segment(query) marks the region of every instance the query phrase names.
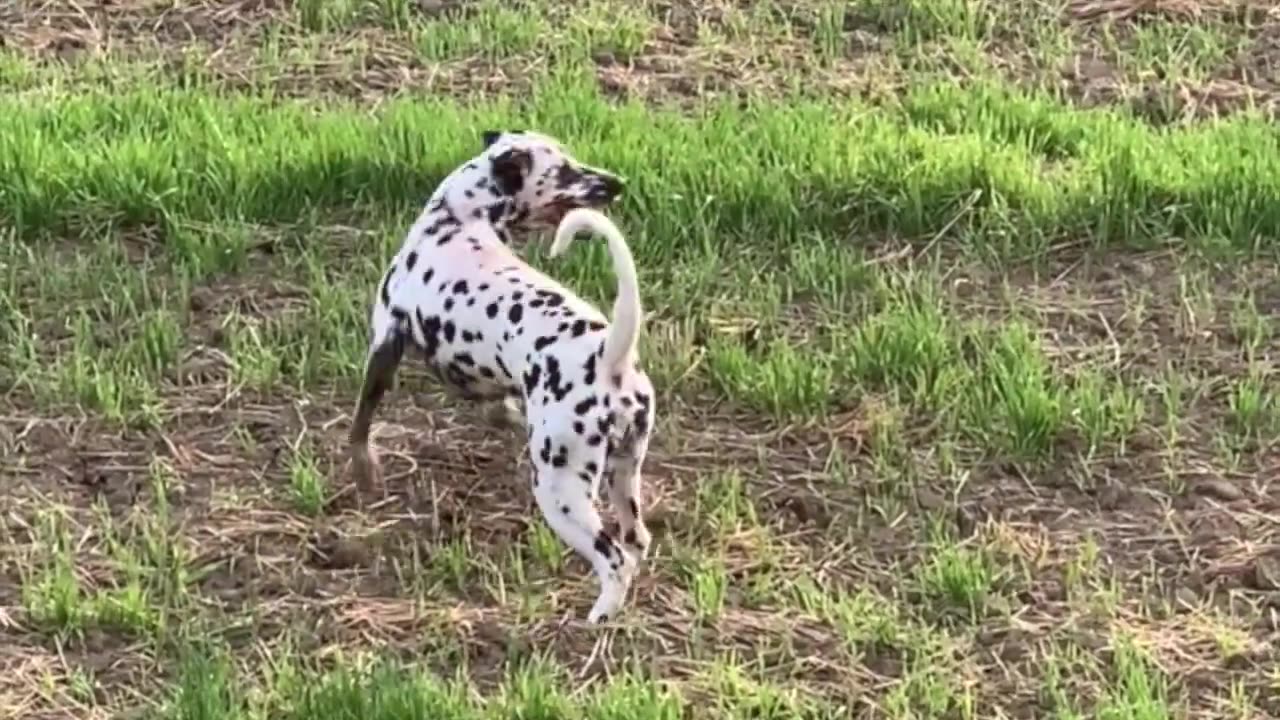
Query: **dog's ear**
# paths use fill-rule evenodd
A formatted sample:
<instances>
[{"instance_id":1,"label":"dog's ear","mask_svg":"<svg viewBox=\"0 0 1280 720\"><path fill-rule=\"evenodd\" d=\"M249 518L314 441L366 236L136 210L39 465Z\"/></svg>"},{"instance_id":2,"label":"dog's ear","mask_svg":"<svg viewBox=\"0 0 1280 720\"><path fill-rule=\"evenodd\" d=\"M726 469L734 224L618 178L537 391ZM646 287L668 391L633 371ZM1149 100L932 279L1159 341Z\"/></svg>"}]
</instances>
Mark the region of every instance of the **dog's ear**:
<instances>
[{"instance_id":1,"label":"dog's ear","mask_svg":"<svg viewBox=\"0 0 1280 720\"><path fill-rule=\"evenodd\" d=\"M492 175L495 183L500 191L507 195L515 195L520 192L524 185L525 178L531 173L533 165L533 157L531 152L524 149L512 148L503 152L492 160Z\"/></svg>"},{"instance_id":2,"label":"dog's ear","mask_svg":"<svg viewBox=\"0 0 1280 720\"><path fill-rule=\"evenodd\" d=\"M488 148L494 144L502 135L502 131L496 130L485 130L482 134L482 140L484 148Z\"/></svg>"}]
</instances>

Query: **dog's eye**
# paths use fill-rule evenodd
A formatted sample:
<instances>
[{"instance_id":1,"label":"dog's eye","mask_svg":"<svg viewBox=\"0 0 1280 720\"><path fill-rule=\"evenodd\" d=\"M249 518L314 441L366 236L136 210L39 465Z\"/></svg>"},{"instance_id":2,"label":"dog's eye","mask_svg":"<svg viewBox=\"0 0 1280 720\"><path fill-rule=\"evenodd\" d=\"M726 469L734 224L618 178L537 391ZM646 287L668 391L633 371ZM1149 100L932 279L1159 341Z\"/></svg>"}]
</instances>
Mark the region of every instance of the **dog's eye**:
<instances>
[{"instance_id":1,"label":"dog's eye","mask_svg":"<svg viewBox=\"0 0 1280 720\"><path fill-rule=\"evenodd\" d=\"M582 172L566 164L560 166L557 172L557 185L562 188L570 186L582 178Z\"/></svg>"}]
</instances>

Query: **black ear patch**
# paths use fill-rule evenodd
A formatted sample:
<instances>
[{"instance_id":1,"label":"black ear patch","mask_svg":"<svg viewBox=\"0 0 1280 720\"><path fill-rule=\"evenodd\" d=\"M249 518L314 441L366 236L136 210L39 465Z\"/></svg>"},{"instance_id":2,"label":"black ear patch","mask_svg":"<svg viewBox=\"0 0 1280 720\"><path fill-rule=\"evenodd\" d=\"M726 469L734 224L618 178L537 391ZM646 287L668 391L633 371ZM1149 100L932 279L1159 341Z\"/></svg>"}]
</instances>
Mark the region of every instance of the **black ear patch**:
<instances>
[{"instance_id":1,"label":"black ear patch","mask_svg":"<svg viewBox=\"0 0 1280 720\"><path fill-rule=\"evenodd\" d=\"M505 134L513 134L518 135L526 132L522 129L512 129L504 131L500 130L494 130L490 129L482 132L482 139L484 148L488 148L496 142Z\"/></svg>"},{"instance_id":2,"label":"black ear patch","mask_svg":"<svg viewBox=\"0 0 1280 720\"><path fill-rule=\"evenodd\" d=\"M513 148L505 151L492 160L492 175L496 186L504 195L515 195L523 189L525 177L532 171L533 160L532 154L526 150Z\"/></svg>"}]
</instances>

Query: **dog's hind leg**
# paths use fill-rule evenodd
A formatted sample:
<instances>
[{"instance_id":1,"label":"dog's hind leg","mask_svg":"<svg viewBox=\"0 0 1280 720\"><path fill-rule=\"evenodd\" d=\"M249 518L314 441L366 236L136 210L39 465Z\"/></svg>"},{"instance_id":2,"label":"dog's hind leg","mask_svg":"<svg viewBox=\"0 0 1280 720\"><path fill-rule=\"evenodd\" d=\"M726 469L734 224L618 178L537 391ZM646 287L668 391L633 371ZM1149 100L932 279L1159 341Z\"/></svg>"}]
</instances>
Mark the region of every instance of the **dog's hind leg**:
<instances>
[{"instance_id":1,"label":"dog's hind leg","mask_svg":"<svg viewBox=\"0 0 1280 720\"><path fill-rule=\"evenodd\" d=\"M535 451L531 442L534 496L547 522L560 538L591 564L601 584L600 593L586 619L592 623L604 622L619 613L637 566L637 560L629 554L609 535L593 503L595 476L579 471L564 458L563 452ZM596 465L604 459L601 451Z\"/></svg>"},{"instance_id":2,"label":"dog's hind leg","mask_svg":"<svg viewBox=\"0 0 1280 720\"><path fill-rule=\"evenodd\" d=\"M644 522L642 514L643 503L641 469L649 446L650 431L648 427L633 426L631 432L613 447L606 461L604 476L610 501L618 521L623 543L635 552L641 560L647 557L651 541L651 535Z\"/></svg>"},{"instance_id":3,"label":"dog's hind leg","mask_svg":"<svg viewBox=\"0 0 1280 720\"><path fill-rule=\"evenodd\" d=\"M375 331L375 336L369 347L361 390L348 438L353 474L360 490L367 490L381 483L379 462L370 442L370 433L373 415L386 392L394 388L398 368L402 360L409 334L401 318L375 313L376 319L384 321L381 328Z\"/></svg>"}]
</instances>

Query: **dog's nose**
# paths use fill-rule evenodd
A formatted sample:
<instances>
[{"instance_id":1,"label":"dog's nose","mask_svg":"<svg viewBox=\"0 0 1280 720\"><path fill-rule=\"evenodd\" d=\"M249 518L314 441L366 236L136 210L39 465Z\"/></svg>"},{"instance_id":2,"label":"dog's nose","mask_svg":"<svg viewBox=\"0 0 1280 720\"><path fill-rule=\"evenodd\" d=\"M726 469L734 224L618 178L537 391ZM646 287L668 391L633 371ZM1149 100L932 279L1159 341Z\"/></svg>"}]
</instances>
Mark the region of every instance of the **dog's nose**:
<instances>
[{"instance_id":1,"label":"dog's nose","mask_svg":"<svg viewBox=\"0 0 1280 720\"><path fill-rule=\"evenodd\" d=\"M611 200L616 198L622 194L625 188L625 183L618 177L607 175L602 175L600 179L600 183L596 191L601 198L607 200Z\"/></svg>"}]
</instances>

